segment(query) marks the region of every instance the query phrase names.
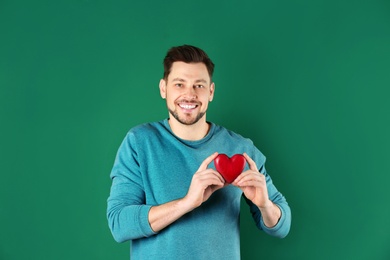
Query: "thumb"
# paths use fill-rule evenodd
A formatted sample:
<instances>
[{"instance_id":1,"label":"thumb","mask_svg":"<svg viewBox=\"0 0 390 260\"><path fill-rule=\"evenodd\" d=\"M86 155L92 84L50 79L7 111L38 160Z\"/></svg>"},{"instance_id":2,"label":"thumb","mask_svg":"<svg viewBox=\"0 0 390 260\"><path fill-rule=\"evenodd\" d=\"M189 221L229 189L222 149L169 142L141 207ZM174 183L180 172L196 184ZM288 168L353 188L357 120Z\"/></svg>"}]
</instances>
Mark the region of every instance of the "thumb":
<instances>
[{"instance_id":1,"label":"thumb","mask_svg":"<svg viewBox=\"0 0 390 260\"><path fill-rule=\"evenodd\" d=\"M251 170L258 171L258 169L256 163L245 153L243 154L249 165L249 167Z\"/></svg>"},{"instance_id":2,"label":"thumb","mask_svg":"<svg viewBox=\"0 0 390 260\"><path fill-rule=\"evenodd\" d=\"M201 171L206 170L209 164L217 157L218 153L216 152L214 153L205 159L200 166L198 170L198 172Z\"/></svg>"}]
</instances>

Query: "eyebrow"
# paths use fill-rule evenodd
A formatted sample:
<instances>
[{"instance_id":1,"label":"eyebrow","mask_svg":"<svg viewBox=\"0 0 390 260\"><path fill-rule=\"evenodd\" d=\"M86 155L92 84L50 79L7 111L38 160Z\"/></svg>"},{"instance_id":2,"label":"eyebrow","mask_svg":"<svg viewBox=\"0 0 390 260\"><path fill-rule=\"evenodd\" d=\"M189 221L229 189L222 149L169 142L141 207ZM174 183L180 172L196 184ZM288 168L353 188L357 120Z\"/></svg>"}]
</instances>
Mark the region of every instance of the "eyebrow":
<instances>
[{"instance_id":1,"label":"eyebrow","mask_svg":"<svg viewBox=\"0 0 390 260\"><path fill-rule=\"evenodd\" d=\"M199 79L194 82L196 83L203 83L207 84L207 81L204 79ZM174 78L172 81L186 82L186 80L181 78Z\"/></svg>"}]
</instances>

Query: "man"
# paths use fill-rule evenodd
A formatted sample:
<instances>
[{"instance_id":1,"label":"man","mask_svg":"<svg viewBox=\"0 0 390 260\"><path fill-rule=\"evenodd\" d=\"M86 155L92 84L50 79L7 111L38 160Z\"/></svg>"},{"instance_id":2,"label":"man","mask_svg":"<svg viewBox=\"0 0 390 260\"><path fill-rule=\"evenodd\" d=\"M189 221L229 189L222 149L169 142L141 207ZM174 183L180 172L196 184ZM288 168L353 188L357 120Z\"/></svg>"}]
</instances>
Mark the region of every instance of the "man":
<instances>
[{"instance_id":1,"label":"man","mask_svg":"<svg viewBox=\"0 0 390 260\"><path fill-rule=\"evenodd\" d=\"M169 118L162 121L137 126L129 131L120 147L111 173L112 183L111 191L108 201L107 215L110 229L117 242L131 240L131 259L240 259L239 216L241 195L245 198L257 227L269 234L281 238L286 236L290 230L291 216L290 209L284 197L275 187L265 168L265 156L253 145L252 141L213 123L206 121L206 110L214 95L215 86L212 80L214 65L205 52L197 47L185 45L171 48L164 59L164 76L159 85L161 97L165 99L169 114ZM243 154L247 162L247 166L241 174L229 185L216 170L213 161L220 152L228 155Z\"/></svg>"}]
</instances>

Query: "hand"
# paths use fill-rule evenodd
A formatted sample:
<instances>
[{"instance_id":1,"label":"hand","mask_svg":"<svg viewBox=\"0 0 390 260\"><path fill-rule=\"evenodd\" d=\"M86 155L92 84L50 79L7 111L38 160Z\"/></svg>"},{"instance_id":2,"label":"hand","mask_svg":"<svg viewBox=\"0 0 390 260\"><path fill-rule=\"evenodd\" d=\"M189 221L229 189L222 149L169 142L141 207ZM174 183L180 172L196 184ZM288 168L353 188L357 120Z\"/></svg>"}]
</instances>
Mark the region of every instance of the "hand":
<instances>
[{"instance_id":1,"label":"hand","mask_svg":"<svg viewBox=\"0 0 390 260\"><path fill-rule=\"evenodd\" d=\"M215 170L206 168L211 163L219 153L214 153L203 161L196 173L194 175L187 193L185 197L159 205L151 207L148 216L148 220L152 229L156 232L158 232L177 220L185 214L191 211L195 208L199 206L210 197L212 193L225 186L225 182L221 175Z\"/></svg>"},{"instance_id":2,"label":"hand","mask_svg":"<svg viewBox=\"0 0 390 260\"><path fill-rule=\"evenodd\" d=\"M210 163L217 157L218 153L216 152L204 160L197 171L194 175L191 182L188 192L184 199L186 201L187 201L192 208L195 208L199 206L204 202L217 190L225 186L225 181L219 173L213 169L207 168Z\"/></svg>"},{"instance_id":3,"label":"hand","mask_svg":"<svg viewBox=\"0 0 390 260\"><path fill-rule=\"evenodd\" d=\"M269 199L265 176L259 172L255 162L244 152L244 156L249 166L249 170L242 173L236 178L232 184L240 188L243 192L246 198L250 200L261 209L268 207L273 203Z\"/></svg>"}]
</instances>

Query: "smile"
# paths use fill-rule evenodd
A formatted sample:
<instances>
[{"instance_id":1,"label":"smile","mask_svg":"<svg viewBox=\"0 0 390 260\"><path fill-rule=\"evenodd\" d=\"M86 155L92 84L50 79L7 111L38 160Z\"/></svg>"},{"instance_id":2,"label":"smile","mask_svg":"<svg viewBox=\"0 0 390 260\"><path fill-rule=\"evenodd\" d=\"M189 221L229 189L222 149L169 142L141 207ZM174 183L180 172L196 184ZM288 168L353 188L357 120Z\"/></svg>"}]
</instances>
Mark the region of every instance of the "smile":
<instances>
[{"instance_id":1,"label":"smile","mask_svg":"<svg viewBox=\"0 0 390 260\"><path fill-rule=\"evenodd\" d=\"M195 104L178 104L181 108L186 109L193 109L197 107L197 105Z\"/></svg>"}]
</instances>

